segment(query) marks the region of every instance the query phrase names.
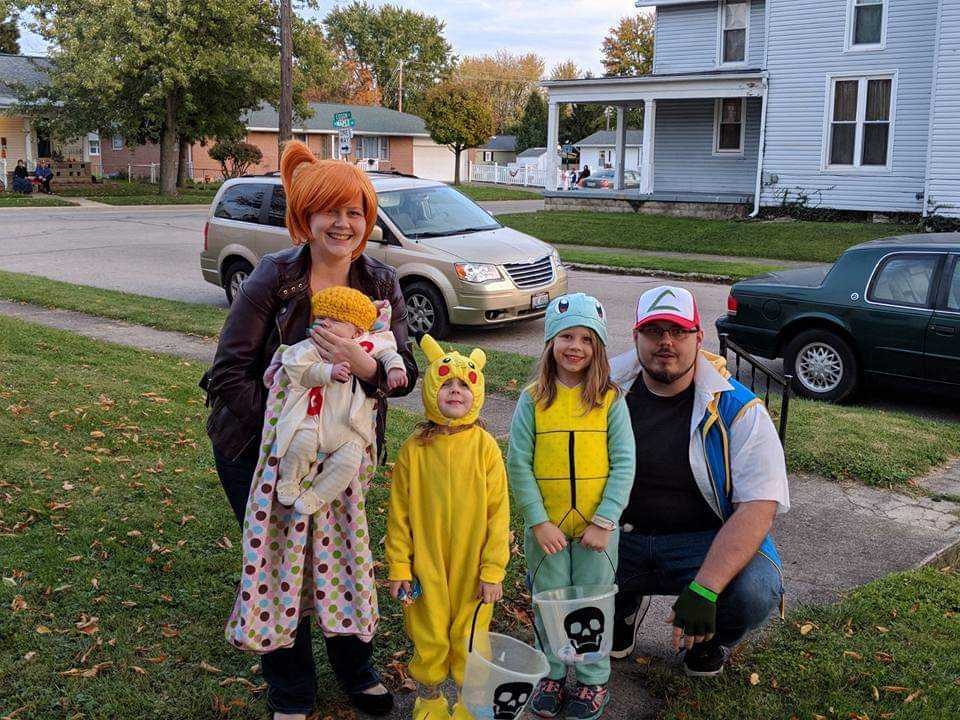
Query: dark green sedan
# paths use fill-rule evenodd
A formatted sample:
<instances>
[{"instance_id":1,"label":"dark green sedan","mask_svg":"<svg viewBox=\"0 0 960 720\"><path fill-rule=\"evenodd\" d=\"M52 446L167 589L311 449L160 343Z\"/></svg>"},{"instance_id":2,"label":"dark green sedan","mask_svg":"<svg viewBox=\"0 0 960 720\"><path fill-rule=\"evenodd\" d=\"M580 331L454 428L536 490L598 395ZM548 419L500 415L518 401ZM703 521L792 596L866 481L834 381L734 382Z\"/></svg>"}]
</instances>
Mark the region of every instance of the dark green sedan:
<instances>
[{"instance_id":1,"label":"dark green sedan","mask_svg":"<svg viewBox=\"0 0 960 720\"><path fill-rule=\"evenodd\" d=\"M937 391L960 393L960 232L901 236L871 241L850 248L831 266L776 271L733 284L728 301L728 313L717 320L716 329L747 350L764 358L784 358L784 374L792 374L794 391L804 397L839 403L863 384L878 380L905 382Z\"/></svg>"}]
</instances>

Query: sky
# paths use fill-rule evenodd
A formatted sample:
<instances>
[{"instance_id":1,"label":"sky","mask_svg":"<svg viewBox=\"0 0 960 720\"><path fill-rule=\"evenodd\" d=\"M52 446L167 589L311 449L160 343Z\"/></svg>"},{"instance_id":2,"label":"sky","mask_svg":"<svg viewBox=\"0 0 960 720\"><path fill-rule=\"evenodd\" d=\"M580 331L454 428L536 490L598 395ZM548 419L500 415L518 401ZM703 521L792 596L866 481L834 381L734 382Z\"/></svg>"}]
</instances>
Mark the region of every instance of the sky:
<instances>
[{"instance_id":1,"label":"sky","mask_svg":"<svg viewBox=\"0 0 960 720\"><path fill-rule=\"evenodd\" d=\"M438 17L446 23L445 36L459 56L490 54L502 48L516 54L535 52L544 58L547 71L564 60L571 59L584 69L602 75L600 49L603 38L622 16L637 13L633 0L554 0L544 3L528 0L389 0L394 4ZM45 54L46 46L42 39L24 30L21 37L21 51L25 54ZM338 3L323 2L314 16L320 18ZM387 0L369 0L375 5L385 4Z\"/></svg>"}]
</instances>

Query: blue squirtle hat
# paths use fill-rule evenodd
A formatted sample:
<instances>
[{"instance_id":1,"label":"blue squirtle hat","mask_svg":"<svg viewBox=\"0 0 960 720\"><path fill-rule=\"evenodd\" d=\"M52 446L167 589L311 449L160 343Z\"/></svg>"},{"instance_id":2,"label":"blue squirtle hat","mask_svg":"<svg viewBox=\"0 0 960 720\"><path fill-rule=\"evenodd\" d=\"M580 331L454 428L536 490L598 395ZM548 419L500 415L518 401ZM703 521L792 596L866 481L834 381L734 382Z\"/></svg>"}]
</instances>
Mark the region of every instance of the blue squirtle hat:
<instances>
[{"instance_id":1,"label":"blue squirtle hat","mask_svg":"<svg viewBox=\"0 0 960 720\"><path fill-rule=\"evenodd\" d=\"M544 330L544 343L548 342L560 332L568 328L580 326L589 328L595 332L603 344L607 345L606 313L602 305L596 298L584 293L574 293L557 297L549 305L546 312Z\"/></svg>"}]
</instances>

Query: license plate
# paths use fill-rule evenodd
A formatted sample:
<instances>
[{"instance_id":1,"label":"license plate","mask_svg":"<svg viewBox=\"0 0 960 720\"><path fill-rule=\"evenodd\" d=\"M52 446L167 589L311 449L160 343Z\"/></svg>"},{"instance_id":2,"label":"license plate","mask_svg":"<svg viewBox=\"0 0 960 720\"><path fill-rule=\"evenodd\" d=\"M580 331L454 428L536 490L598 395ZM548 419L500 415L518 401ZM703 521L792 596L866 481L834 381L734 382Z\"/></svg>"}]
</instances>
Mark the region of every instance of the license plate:
<instances>
[{"instance_id":1,"label":"license plate","mask_svg":"<svg viewBox=\"0 0 960 720\"><path fill-rule=\"evenodd\" d=\"M549 293L545 292L534 295L531 298L531 309L540 309L545 308L550 302Z\"/></svg>"}]
</instances>

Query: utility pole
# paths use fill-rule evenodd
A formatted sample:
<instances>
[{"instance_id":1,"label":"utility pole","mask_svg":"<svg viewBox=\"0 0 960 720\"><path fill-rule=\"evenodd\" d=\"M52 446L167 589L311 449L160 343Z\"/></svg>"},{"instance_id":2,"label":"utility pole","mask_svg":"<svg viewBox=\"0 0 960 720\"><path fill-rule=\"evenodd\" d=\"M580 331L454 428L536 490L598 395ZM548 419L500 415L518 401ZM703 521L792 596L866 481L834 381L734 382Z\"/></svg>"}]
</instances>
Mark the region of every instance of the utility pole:
<instances>
[{"instance_id":1,"label":"utility pole","mask_svg":"<svg viewBox=\"0 0 960 720\"><path fill-rule=\"evenodd\" d=\"M399 113L403 111L403 75L404 61L402 58L399 62L399 78L398 109Z\"/></svg>"},{"instance_id":2,"label":"utility pole","mask_svg":"<svg viewBox=\"0 0 960 720\"><path fill-rule=\"evenodd\" d=\"M278 161L282 154L284 145L292 138L292 120L293 108L292 85L292 17L291 0L280 0L280 100L278 134Z\"/></svg>"}]
</instances>

